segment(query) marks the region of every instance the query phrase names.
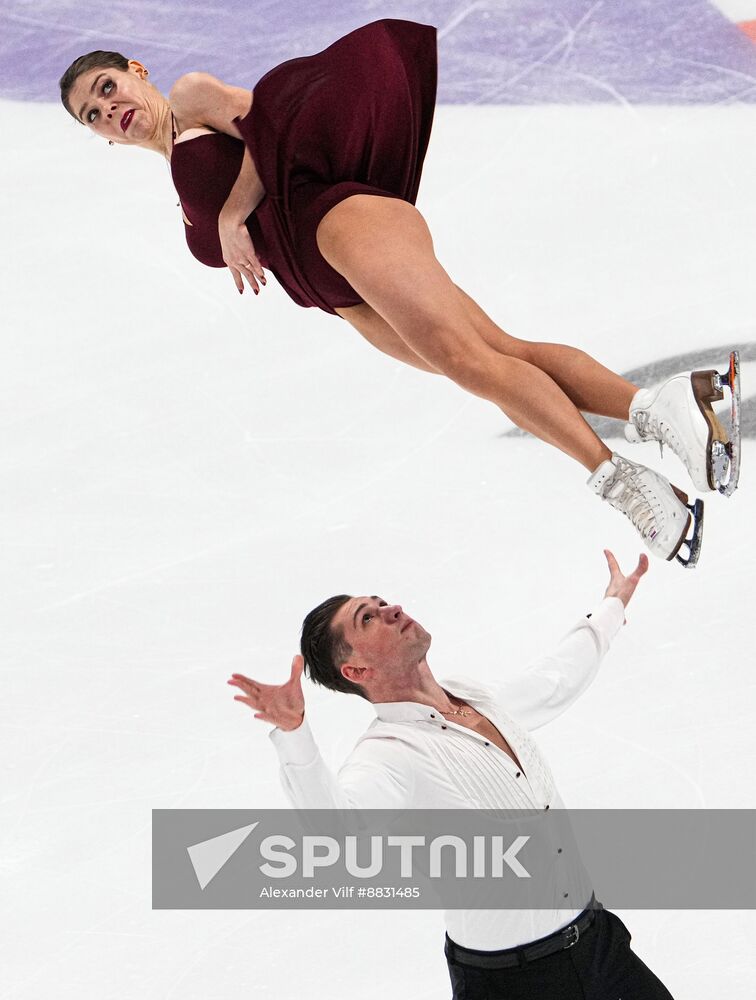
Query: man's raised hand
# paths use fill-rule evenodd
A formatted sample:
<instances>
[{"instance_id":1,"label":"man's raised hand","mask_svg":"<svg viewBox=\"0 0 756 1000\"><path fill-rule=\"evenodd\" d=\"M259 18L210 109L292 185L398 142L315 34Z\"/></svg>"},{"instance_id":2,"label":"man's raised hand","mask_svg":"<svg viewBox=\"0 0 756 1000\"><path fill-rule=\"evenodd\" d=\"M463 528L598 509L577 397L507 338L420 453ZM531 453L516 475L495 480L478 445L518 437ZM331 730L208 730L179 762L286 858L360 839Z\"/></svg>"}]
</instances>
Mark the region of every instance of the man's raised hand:
<instances>
[{"instance_id":1,"label":"man's raised hand","mask_svg":"<svg viewBox=\"0 0 756 1000\"><path fill-rule=\"evenodd\" d=\"M641 554L637 565L634 571L626 576L622 573L615 557L610 550L604 550L610 574L610 579L604 597L618 597L626 608L633 595L640 579L648 570L649 562L646 554Z\"/></svg>"},{"instance_id":2,"label":"man's raised hand","mask_svg":"<svg viewBox=\"0 0 756 1000\"><path fill-rule=\"evenodd\" d=\"M282 730L289 731L298 728L303 721L305 704L301 683L304 661L300 654L293 658L290 679L282 685L262 684L235 672L227 683L240 689L244 694L235 696L235 700L245 703L255 710L254 717L270 723Z\"/></svg>"}]
</instances>

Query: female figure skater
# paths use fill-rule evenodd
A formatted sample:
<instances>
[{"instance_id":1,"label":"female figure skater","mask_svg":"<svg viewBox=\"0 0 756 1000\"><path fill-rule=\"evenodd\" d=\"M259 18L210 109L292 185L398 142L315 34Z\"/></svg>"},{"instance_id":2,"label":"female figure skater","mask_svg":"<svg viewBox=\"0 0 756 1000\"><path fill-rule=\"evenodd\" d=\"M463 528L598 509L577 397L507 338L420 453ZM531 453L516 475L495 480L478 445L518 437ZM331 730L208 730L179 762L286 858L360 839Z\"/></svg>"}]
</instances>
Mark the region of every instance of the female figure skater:
<instances>
[{"instance_id":1,"label":"female figure skater","mask_svg":"<svg viewBox=\"0 0 756 1000\"><path fill-rule=\"evenodd\" d=\"M168 159L181 204L190 251L205 265L229 268L240 294L246 281L257 295L268 268L295 302L342 316L379 350L420 369L446 375L463 388L498 405L513 422L585 465L590 489L628 517L654 554L695 566L701 544L702 500L688 506L688 497L655 472L611 452L585 421L580 411L627 420L628 440L664 442L682 459L698 491L734 487L727 434L710 407L728 380L714 372L680 374L653 391L639 389L579 350L559 344L526 342L506 334L447 274L435 256L427 224L414 206L433 119L436 87L436 35L433 27L400 20L382 20L353 31L317 55L290 60L269 71L251 91L228 85L205 73L190 73L177 80L167 100L149 82L146 67L117 53L97 51L76 59L60 80L62 102L71 115L111 144L140 145Z\"/></svg>"}]
</instances>

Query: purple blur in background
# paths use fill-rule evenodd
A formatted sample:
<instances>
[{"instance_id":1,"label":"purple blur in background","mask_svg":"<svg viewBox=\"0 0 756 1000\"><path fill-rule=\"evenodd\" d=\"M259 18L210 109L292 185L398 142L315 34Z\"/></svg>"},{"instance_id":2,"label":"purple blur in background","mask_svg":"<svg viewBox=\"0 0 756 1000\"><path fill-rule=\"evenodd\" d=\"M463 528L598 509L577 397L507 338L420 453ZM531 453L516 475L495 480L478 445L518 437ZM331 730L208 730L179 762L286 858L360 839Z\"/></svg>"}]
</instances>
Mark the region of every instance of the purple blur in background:
<instances>
[{"instance_id":1,"label":"purple blur in background","mask_svg":"<svg viewBox=\"0 0 756 1000\"><path fill-rule=\"evenodd\" d=\"M245 2L230 0L221 6L195 2L128 0L115 6L83 2L6 0L0 22L2 27L0 96L18 100L57 101L57 79L75 57L93 49L114 49L147 63L157 86L165 90L185 71L206 70L229 82L251 88L269 68L289 58L318 51L349 30L381 17L404 17L436 25L439 29L440 103L536 104L547 103L650 103L661 104L756 102L756 46L706 0L509 0L463 4L456 0L375 3L368 0Z\"/></svg>"}]
</instances>

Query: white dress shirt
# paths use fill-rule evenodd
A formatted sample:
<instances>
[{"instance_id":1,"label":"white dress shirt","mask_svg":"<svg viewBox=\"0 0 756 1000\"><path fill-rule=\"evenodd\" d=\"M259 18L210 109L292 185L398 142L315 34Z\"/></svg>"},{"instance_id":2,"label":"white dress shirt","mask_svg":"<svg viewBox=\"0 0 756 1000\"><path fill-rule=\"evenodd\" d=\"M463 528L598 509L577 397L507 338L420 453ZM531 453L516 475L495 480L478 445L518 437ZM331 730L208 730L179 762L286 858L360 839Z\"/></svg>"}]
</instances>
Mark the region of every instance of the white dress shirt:
<instances>
[{"instance_id":1,"label":"white dress shirt","mask_svg":"<svg viewBox=\"0 0 756 1000\"><path fill-rule=\"evenodd\" d=\"M440 715L433 707L415 702L373 703L377 715L335 776L324 763L305 717L300 727L289 732L275 728L269 733L281 761L281 779L287 795L295 808L380 809L527 809L564 808L546 761L529 733L560 715L587 689L624 618L624 606L618 598L606 598L591 616L582 618L564 637L553 652L516 677L498 685L482 684L465 677L440 680L440 685L490 720L507 742L522 766L482 735ZM560 856L555 862L554 890L575 900L575 909L491 910L445 910L444 914L448 936L459 945L478 950L496 950L514 947L543 937L570 923L586 906L592 892L580 865Z\"/></svg>"}]
</instances>

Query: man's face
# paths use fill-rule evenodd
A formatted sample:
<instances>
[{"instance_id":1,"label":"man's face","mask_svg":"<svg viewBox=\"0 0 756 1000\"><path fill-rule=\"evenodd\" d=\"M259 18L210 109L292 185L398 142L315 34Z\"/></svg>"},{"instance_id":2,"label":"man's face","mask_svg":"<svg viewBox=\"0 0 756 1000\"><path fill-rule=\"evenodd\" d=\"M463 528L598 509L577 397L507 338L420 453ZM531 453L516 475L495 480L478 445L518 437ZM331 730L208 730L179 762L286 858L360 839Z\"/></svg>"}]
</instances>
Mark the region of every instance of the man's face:
<instances>
[{"instance_id":1,"label":"man's face","mask_svg":"<svg viewBox=\"0 0 756 1000\"><path fill-rule=\"evenodd\" d=\"M336 613L332 622L332 628L341 628L345 640L353 650L348 662L351 666L369 668L363 679L369 681L375 677L400 676L403 668L415 665L424 657L430 645L430 634L406 614L398 604L391 605L376 595L350 598ZM360 677L348 677L360 683Z\"/></svg>"}]
</instances>

